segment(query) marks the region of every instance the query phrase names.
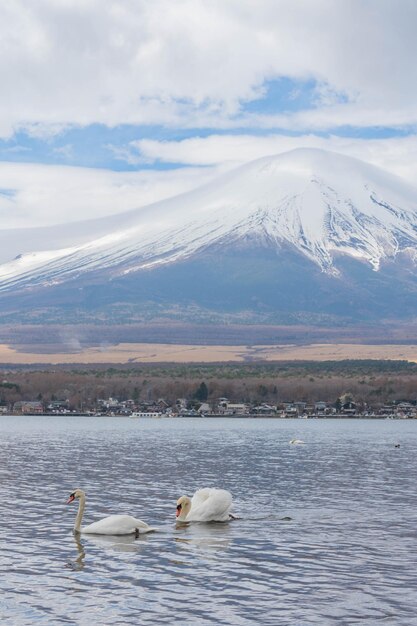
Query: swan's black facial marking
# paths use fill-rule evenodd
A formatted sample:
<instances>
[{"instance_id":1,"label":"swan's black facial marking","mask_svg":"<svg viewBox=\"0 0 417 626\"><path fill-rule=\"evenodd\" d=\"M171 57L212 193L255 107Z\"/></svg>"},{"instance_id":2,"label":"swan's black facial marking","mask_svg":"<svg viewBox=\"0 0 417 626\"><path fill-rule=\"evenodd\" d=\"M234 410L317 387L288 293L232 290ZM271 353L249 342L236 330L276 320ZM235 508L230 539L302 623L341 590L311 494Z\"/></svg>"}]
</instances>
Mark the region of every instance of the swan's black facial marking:
<instances>
[{"instance_id":1,"label":"swan's black facial marking","mask_svg":"<svg viewBox=\"0 0 417 626\"><path fill-rule=\"evenodd\" d=\"M182 505L180 504L178 504L176 508L178 512L179 511L182 509Z\"/></svg>"}]
</instances>

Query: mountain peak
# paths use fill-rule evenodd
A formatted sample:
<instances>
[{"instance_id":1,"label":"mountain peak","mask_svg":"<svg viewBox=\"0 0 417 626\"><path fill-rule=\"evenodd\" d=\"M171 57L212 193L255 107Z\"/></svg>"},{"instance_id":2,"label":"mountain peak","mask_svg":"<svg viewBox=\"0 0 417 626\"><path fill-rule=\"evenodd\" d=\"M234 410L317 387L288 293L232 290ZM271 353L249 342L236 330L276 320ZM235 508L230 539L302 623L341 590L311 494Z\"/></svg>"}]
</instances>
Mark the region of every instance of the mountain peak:
<instances>
[{"instance_id":1,"label":"mountain peak","mask_svg":"<svg viewBox=\"0 0 417 626\"><path fill-rule=\"evenodd\" d=\"M60 283L72 277L99 271L114 276L153 268L197 255L212 245L228 246L232 243L249 237L279 247L285 244L320 267L323 272L338 275L335 259L343 255L364 261L377 271L382 261L395 258L401 252L409 252L413 258L417 242L417 191L398 178L357 159L315 148L299 148L286 153L265 157L241 166L209 184L182 195L113 218L108 218L71 228L71 242L61 229L40 229L27 233L28 249L11 251L10 261L0 266L0 289Z\"/></svg>"}]
</instances>

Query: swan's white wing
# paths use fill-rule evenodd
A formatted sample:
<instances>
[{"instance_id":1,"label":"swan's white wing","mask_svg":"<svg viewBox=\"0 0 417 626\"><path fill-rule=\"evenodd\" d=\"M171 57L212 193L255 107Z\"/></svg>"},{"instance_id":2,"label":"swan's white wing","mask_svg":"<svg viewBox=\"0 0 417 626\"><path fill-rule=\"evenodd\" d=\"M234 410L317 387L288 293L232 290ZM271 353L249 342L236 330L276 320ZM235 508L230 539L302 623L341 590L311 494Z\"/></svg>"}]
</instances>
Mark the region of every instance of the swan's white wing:
<instances>
[{"instance_id":1,"label":"swan's white wing","mask_svg":"<svg viewBox=\"0 0 417 626\"><path fill-rule=\"evenodd\" d=\"M82 528L83 533L93 534L114 535L124 535L133 534L137 532L149 532L154 530L144 522L128 515L112 515Z\"/></svg>"},{"instance_id":2,"label":"swan's white wing","mask_svg":"<svg viewBox=\"0 0 417 626\"><path fill-rule=\"evenodd\" d=\"M228 521L232 502L232 497L229 491L220 489L210 488L206 488L197 491L192 498L192 506L190 512L187 516L187 521Z\"/></svg>"},{"instance_id":3,"label":"swan's white wing","mask_svg":"<svg viewBox=\"0 0 417 626\"><path fill-rule=\"evenodd\" d=\"M207 501L214 491L218 491L217 489L209 488L204 488L197 490L194 494L192 498L192 507L198 508L197 507L202 505L205 501Z\"/></svg>"}]
</instances>

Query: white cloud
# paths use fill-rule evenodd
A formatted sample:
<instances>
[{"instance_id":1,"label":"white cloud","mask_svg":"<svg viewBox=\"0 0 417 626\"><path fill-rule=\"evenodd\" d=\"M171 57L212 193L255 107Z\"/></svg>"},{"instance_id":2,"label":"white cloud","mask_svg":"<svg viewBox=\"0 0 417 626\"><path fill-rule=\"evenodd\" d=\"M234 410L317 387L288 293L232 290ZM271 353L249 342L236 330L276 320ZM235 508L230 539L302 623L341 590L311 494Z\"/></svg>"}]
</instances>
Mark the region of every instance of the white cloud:
<instances>
[{"instance_id":1,"label":"white cloud","mask_svg":"<svg viewBox=\"0 0 417 626\"><path fill-rule=\"evenodd\" d=\"M64 145L53 149L53 153L66 160L71 160L74 156L74 152L73 145L71 144L66 144Z\"/></svg>"},{"instance_id":2,"label":"white cloud","mask_svg":"<svg viewBox=\"0 0 417 626\"><path fill-rule=\"evenodd\" d=\"M0 229L50 225L59 224L105 216L136 208L189 190L213 178L219 170L218 168L185 168L178 170L163 171L119 172L82 168L11 163L4 162L0 164Z\"/></svg>"},{"instance_id":3,"label":"white cloud","mask_svg":"<svg viewBox=\"0 0 417 626\"><path fill-rule=\"evenodd\" d=\"M410 0L348 0L255 0L77 0L0 1L0 137L10 137L20 128L38 139L48 140L70 126L80 128L96 123L114 126L121 124L155 124L183 128L212 128L211 136L164 142L148 139L110 147L116 157L132 164L177 163L190 166L174 171L113 172L102 170L9 163L0 163L0 228L61 223L124 211L185 191L211 179L218 172L249 160L303 146L323 147L361 158L403 176L413 183L417 180L417 136L374 140L316 136L312 133L349 124L357 127L388 126L409 129L417 124L417 36L417 3ZM311 86L311 107L296 111L253 105L249 114L243 104L266 94L266 81L288 78L288 107L302 100L305 83ZM77 145L54 148L57 160L77 155ZM305 133L298 137L279 135L279 128ZM12 145L10 152L29 149ZM252 135L254 128L270 135ZM230 129L240 134L219 134Z\"/></svg>"},{"instance_id":4,"label":"white cloud","mask_svg":"<svg viewBox=\"0 0 417 626\"><path fill-rule=\"evenodd\" d=\"M254 159L300 147L315 147L336 151L365 160L402 177L415 186L417 179L417 135L399 138L372 140L345 138L334 136L326 138L310 135L295 137L279 135L260 136L242 135L213 135L208 137L166 142L146 140L135 142L133 157L138 160L181 163L184 167L172 170L144 170L137 172L118 172L97 169L0 162L0 229L61 224L115 214L149 204L189 190L207 182L228 169Z\"/></svg>"},{"instance_id":5,"label":"white cloud","mask_svg":"<svg viewBox=\"0 0 417 626\"><path fill-rule=\"evenodd\" d=\"M13 228L59 224L109 215L136 208L187 191L207 182L225 170L254 159L300 147L316 147L339 152L365 160L402 177L415 186L417 179L417 136L374 140L352 139L333 136L326 138L309 135L294 137L275 135L264 137L245 135L213 135L209 137L188 139L177 142L140 141L136 146L140 158L151 161L155 160L182 163L191 167L163 171L145 170L138 172L116 172L105 170L69 167L10 163L0 163L0 228Z\"/></svg>"},{"instance_id":6,"label":"white cloud","mask_svg":"<svg viewBox=\"0 0 417 626\"><path fill-rule=\"evenodd\" d=\"M289 128L326 128L342 124L387 124L404 125L417 123L417 39L415 35L417 3L406 0L352 0L348 2L329 0L211 0L120 0L113 2L98 0L41 0L29 3L25 0L0 3L0 79L2 87L0 106L0 136L10 136L16 128L25 127L34 133L57 132L64 125L159 123L186 126L226 127L234 124L241 103L261 95L264 81L280 77L317 81L317 107L309 112L246 116L242 123ZM348 102L337 102L342 93Z\"/></svg>"},{"instance_id":7,"label":"white cloud","mask_svg":"<svg viewBox=\"0 0 417 626\"><path fill-rule=\"evenodd\" d=\"M417 185L417 135L413 135L383 139L361 139L336 136L322 137L312 134L295 137L275 134L266 136L242 135L213 135L206 137L195 137L179 141L140 140L132 143L132 147L143 161L154 162L178 163L195 166L205 165L231 167L260 157L279 153L301 147L315 147L338 152L358 158L383 168L406 179L413 185Z\"/></svg>"}]
</instances>

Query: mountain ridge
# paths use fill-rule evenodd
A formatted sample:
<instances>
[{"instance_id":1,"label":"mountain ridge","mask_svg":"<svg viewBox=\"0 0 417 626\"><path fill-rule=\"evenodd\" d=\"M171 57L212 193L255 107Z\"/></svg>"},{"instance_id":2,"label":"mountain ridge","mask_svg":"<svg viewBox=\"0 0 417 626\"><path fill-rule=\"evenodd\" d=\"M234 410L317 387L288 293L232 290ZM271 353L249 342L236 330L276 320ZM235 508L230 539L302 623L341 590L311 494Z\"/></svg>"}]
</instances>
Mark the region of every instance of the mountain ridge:
<instances>
[{"instance_id":1,"label":"mountain ridge","mask_svg":"<svg viewBox=\"0 0 417 626\"><path fill-rule=\"evenodd\" d=\"M18 252L10 232L1 233L0 291L3 301L12 307L14 294L28 293L36 306L37 299L66 301L65 290L80 289L113 302L151 302L153 297L170 305L176 297L180 307L194 300L210 307L204 293L210 293L213 309L228 308L235 311L258 307L285 312L285 302L270 296L269 289L282 291L291 310L343 316L343 308L358 319L372 309L372 298L384 316L411 314L415 303L415 265L417 245L417 190L398 178L360 160L316 149L299 149L254 161L222 175L215 181L176 197L116 216L58 228L13 231L22 249ZM200 286L196 267L210 279ZM350 289L352 305L343 301L344 288ZM141 300L141 290L149 295L148 300ZM231 272L235 279L230 281L226 272ZM198 296L192 295L196 288L201 290ZM175 284L183 293L175 294ZM314 302L315 293L321 304ZM388 285L393 279L398 285Z\"/></svg>"}]
</instances>

